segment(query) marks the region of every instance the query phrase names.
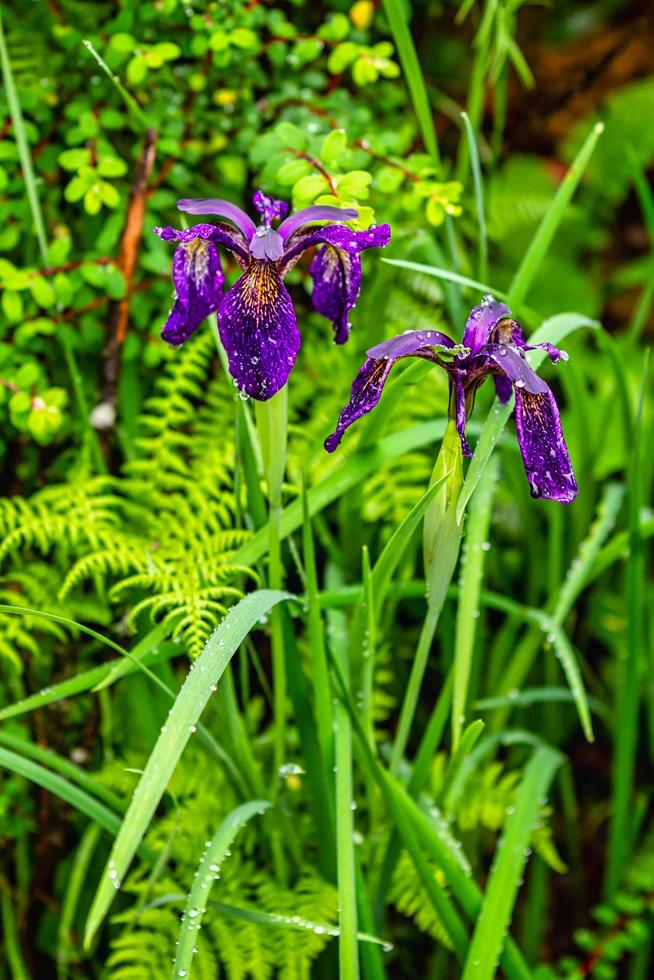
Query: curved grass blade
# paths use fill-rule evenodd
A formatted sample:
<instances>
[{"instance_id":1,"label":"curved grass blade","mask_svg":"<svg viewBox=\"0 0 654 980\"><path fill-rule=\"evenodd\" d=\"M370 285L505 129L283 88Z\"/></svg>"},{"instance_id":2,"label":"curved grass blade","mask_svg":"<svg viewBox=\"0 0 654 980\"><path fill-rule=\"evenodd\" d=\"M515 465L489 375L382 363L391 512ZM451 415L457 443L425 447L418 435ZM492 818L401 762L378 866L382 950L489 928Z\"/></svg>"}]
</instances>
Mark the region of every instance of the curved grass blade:
<instances>
[{"instance_id":1,"label":"curved grass blade","mask_svg":"<svg viewBox=\"0 0 654 980\"><path fill-rule=\"evenodd\" d=\"M173 976L184 977L189 973L195 946L195 940L201 925L213 883L219 876L220 866L229 852L230 847L240 829L256 814L262 815L271 805L268 801L251 801L236 808L227 816L206 848L197 870L188 897L179 935Z\"/></svg>"},{"instance_id":2,"label":"curved grass blade","mask_svg":"<svg viewBox=\"0 0 654 980\"><path fill-rule=\"evenodd\" d=\"M493 294L497 299L508 300L508 294L481 281L456 273L444 268L431 266L407 260L382 258L381 260L387 264L412 271L421 273L435 278L442 279L473 289L483 294Z\"/></svg>"},{"instance_id":3,"label":"curved grass blade","mask_svg":"<svg viewBox=\"0 0 654 980\"><path fill-rule=\"evenodd\" d=\"M486 225L483 192L483 186L478 148L473 128L467 112L461 112L461 117L463 121L469 146L470 166L472 173L478 224L478 266L479 276L482 281L487 277L488 265L488 253Z\"/></svg>"},{"instance_id":4,"label":"curved grass blade","mask_svg":"<svg viewBox=\"0 0 654 980\"><path fill-rule=\"evenodd\" d=\"M19 738L0 729L0 745L22 756L44 766L48 771L53 770L80 787L94 797L103 802L114 811L121 812L125 809L120 797L107 787L96 781L89 772L77 766L69 760L52 751L24 738Z\"/></svg>"},{"instance_id":5,"label":"curved grass blade","mask_svg":"<svg viewBox=\"0 0 654 980\"><path fill-rule=\"evenodd\" d=\"M527 856L530 838L539 813L542 798L546 793L557 769L563 761L563 756L552 748L541 746L535 751L526 768L516 796L515 809L507 821L504 832L496 850L496 856L466 959L462 980L490 980L495 974L511 918Z\"/></svg>"},{"instance_id":6,"label":"curved grass blade","mask_svg":"<svg viewBox=\"0 0 654 980\"><path fill-rule=\"evenodd\" d=\"M236 650L261 617L265 615L278 603L293 598L288 592L261 590L247 596L231 609L208 641L202 653L191 669L177 697L149 759L114 843L105 873L101 880L88 916L85 933L85 948L89 946L104 918L137 849L186 745L194 732L199 718Z\"/></svg>"},{"instance_id":7,"label":"curved grass blade","mask_svg":"<svg viewBox=\"0 0 654 980\"><path fill-rule=\"evenodd\" d=\"M222 903L209 898L207 905L221 914L257 925L299 931L310 931L317 935L326 935L330 937L336 937L340 936L340 931L336 925L304 919L297 916L287 916L268 913L255 909L241 907ZM186 900L186 896L181 893L172 893L155 898L144 907L145 911L158 908L172 904L178 904ZM385 940L364 932L357 932L358 941L382 946L385 951L391 951L394 947Z\"/></svg>"},{"instance_id":8,"label":"curved grass blade","mask_svg":"<svg viewBox=\"0 0 654 980\"><path fill-rule=\"evenodd\" d=\"M84 790L43 766L13 751L0 747L0 765L42 787L60 798L96 822L111 834L115 834L120 826L120 818L106 806Z\"/></svg>"},{"instance_id":9,"label":"curved grass blade","mask_svg":"<svg viewBox=\"0 0 654 980\"><path fill-rule=\"evenodd\" d=\"M506 695L496 696L478 699L473 703L476 711L491 711L498 708L511 707L530 707L536 704L565 703L574 703L574 697L571 691L565 687L551 686L524 689L520 691L513 691ZM607 705L593 697L588 697L588 704L591 711L607 723L611 724L611 712Z\"/></svg>"},{"instance_id":10,"label":"curved grass blade","mask_svg":"<svg viewBox=\"0 0 654 980\"><path fill-rule=\"evenodd\" d=\"M466 475L457 506L457 521L460 523L468 503L484 471L492 452L513 409L513 397L504 406L495 400L483 429ZM600 329L600 325L597 321L576 313L563 313L547 319L541 325L529 338L529 343L534 344L546 341L557 345L573 332L581 328ZM529 351L526 356L532 368L536 371L547 355L542 351Z\"/></svg>"}]
</instances>

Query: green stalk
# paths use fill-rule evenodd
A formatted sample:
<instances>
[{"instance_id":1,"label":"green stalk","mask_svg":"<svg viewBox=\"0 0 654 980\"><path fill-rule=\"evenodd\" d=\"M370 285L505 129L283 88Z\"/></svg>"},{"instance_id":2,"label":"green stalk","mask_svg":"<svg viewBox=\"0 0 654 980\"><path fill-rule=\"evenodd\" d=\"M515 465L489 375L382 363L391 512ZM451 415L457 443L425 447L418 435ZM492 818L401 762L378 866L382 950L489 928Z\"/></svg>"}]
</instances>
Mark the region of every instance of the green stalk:
<instances>
[{"instance_id":1,"label":"green stalk","mask_svg":"<svg viewBox=\"0 0 654 980\"><path fill-rule=\"evenodd\" d=\"M339 902L339 980L358 980L359 976L357 891L356 886L356 865L354 849L354 815L352 759L352 726L347 706L341 696L334 710L335 732L335 788L336 812L337 877ZM345 687L344 695L350 697L350 661L344 613L334 610L329 614L330 644L333 662ZM331 567L330 585L337 575L336 570Z\"/></svg>"},{"instance_id":2,"label":"green stalk","mask_svg":"<svg viewBox=\"0 0 654 980\"><path fill-rule=\"evenodd\" d=\"M75 943L73 935L73 926L81 892L85 883L91 861L99 841L102 827L98 824L91 821L84 832L71 863L70 872L62 905L59 923L57 943L57 980L66 980L69 976L69 965L75 954Z\"/></svg>"},{"instance_id":3,"label":"green stalk","mask_svg":"<svg viewBox=\"0 0 654 980\"><path fill-rule=\"evenodd\" d=\"M486 280L488 273L488 255L487 236L481 170L478 150L475 136L470 119L466 112L461 113L469 145L471 171L473 179L478 228L478 276L482 282Z\"/></svg>"},{"instance_id":4,"label":"green stalk","mask_svg":"<svg viewBox=\"0 0 654 980\"><path fill-rule=\"evenodd\" d=\"M281 557L281 540L280 527L282 511L282 487L286 461L288 413L287 386L266 402L256 402L256 416L262 454L264 472L267 482L269 511L268 530L269 553L268 576L269 589L280 589L284 579L284 573ZM274 787L277 788L278 772L285 759L285 741L287 686L284 648L283 627L280 610L274 610L271 616L271 630L274 720Z\"/></svg>"},{"instance_id":5,"label":"green stalk","mask_svg":"<svg viewBox=\"0 0 654 980\"><path fill-rule=\"evenodd\" d=\"M23 173L25 187L34 223L35 231L44 267L48 265L48 250L45 226L40 206L29 146L27 140L20 104L15 86L8 52L5 39L0 11L0 62L7 101L12 121L13 130Z\"/></svg>"},{"instance_id":6,"label":"green stalk","mask_svg":"<svg viewBox=\"0 0 654 980\"><path fill-rule=\"evenodd\" d=\"M404 14L404 6L400 0L383 0L383 5L398 53L424 143L428 152L434 159L436 163L440 164L440 157L437 137L424 79L412 36Z\"/></svg>"},{"instance_id":7,"label":"green stalk","mask_svg":"<svg viewBox=\"0 0 654 980\"><path fill-rule=\"evenodd\" d=\"M13 132L23 173L24 182L42 262L45 268L48 264L48 250L46 230L39 199L30 150L26 135L22 112L15 85L0 14L0 63L6 96L12 121ZM99 472L107 472L96 432L90 423L81 377L74 353L66 334L62 330L61 340L84 433L84 438L90 450L94 462Z\"/></svg>"},{"instance_id":8,"label":"green stalk","mask_svg":"<svg viewBox=\"0 0 654 980\"><path fill-rule=\"evenodd\" d=\"M640 692L640 672L645 666L645 647L644 643L646 558L640 531L640 512L642 504L641 468L641 438L643 407L648 375L649 359L646 355L633 443L633 452L629 476L629 556L626 572L626 587L628 616L626 660L622 666L617 715L612 797L613 805L609 834L608 858L604 890L607 898L612 898L618 889L629 854L631 838L630 832L633 815L633 796L637 741Z\"/></svg>"},{"instance_id":9,"label":"green stalk","mask_svg":"<svg viewBox=\"0 0 654 980\"><path fill-rule=\"evenodd\" d=\"M488 536L497 475L497 459L493 456L470 502L470 511L465 536L459 601L457 607L454 661L454 687L452 705L452 751L457 749L464 723L479 614L480 596L484 570Z\"/></svg>"}]
</instances>

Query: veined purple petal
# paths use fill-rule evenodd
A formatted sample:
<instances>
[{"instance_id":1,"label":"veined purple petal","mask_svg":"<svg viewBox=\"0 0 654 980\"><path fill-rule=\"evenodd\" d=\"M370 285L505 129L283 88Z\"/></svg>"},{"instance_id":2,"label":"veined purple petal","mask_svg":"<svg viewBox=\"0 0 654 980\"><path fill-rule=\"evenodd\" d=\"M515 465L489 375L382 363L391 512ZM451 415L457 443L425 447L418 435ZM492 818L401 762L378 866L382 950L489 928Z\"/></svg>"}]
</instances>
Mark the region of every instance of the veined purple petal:
<instances>
[{"instance_id":1,"label":"veined purple petal","mask_svg":"<svg viewBox=\"0 0 654 980\"><path fill-rule=\"evenodd\" d=\"M262 225L257 228L254 235L251 240L249 245L250 253L254 258L262 260L278 261L282 258L284 251L284 245L279 233L268 225Z\"/></svg>"},{"instance_id":2,"label":"veined purple petal","mask_svg":"<svg viewBox=\"0 0 654 980\"><path fill-rule=\"evenodd\" d=\"M300 210L284 220L279 227L279 232L285 241L296 231L309 222L328 221L347 222L357 218L359 212L354 209L348 209L331 206L314 205Z\"/></svg>"},{"instance_id":3,"label":"veined purple petal","mask_svg":"<svg viewBox=\"0 0 654 980\"><path fill-rule=\"evenodd\" d=\"M275 199L267 195L262 190L257 190L253 197L253 204L255 208L261 216L265 225L271 225L274 220L284 218L289 209L289 205L284 201Z\"/></svg>"},{"instance_id":4,"label":"veined purple petal","mask_svg":"<svg viewBox=\"0 0 654 980\"><path fill-rule=\"evenodd\" d=\"M510 316L510 310L505 304L495 301L492 296L485 296L480 305L473 308L467 320L462 342L465 347L469 347L473 355L491 340L493 330L501 320Z\"/></svg>"},{"instance_id":5,"label":"veined purple petal","mask_svg":"<svg viewBox=\"0 0 654 980\"><path fill-rule=\"evenodd\" d=\"M217 310L221 303L224 278L217 249L213 243L200 238L178 245L173 260L173 277L176 293L176 300L162 331L162 338L171 345L178 346L185 342L209 314Z\"/></svg>"},{"instance_id":6,"label":"veined purple petal","mask_svg":"<svg viewBox=\"0 0 654 980\"><path fill-rule=\"evenodd\" d=\"M291 300L274 263L253 259L244 274L225 295L218 313L218 323L221 340L228 356L230 372L239 388L257 400L266 401L286 384L300 348L300 337Z\"/></svg>"},{"instance_id":7,"label":"veined purple petal","mask_svg":"<svg viewBox=\"0 0 654 980\"><path fill-rule=\"evenodd\" d=\"M351 255L330 245L324 245L319 249L310 266L310 274L313 280L312 301L317 312L333 322L335 343L340 344L345 343L349 337L351 326L349 320L349 313L356 303L361 287L361 261L359 255Z\"/></svg>"},{"instance_id":8,"label":"veined purple petal","mask_svg":"<svg viewBox=\"0 0 654 980\"><path fill-rule=\"evenodd\" d=\"M339 444L346 429L358 419L373 409L380 399L388 374L396 361L408 356L416 356L439 363L439 359L434 348L439 347L451 348L455 346L449 337L436 331L407 331L370 349L366 360L353 382L349 401L341 411L336 429L325 441L325 447L328 452L333 452Z\"/></svg>"},{"instance_id":9,"label":"veined purple petal","mask_svg":"<svg viewBox=\"0 0 654 980\"><path fill-rule=\"evenodd\" d=\"M516 392L516 423L518 440L532 497L549 499L564 503L570 503L575 499L578 489L567 447L563 436L558 408L552 392L547 387L545 392L537 393L518 388Z\"/></svg>"},{"instance_id":10,"label":"veined purple petal","mask_svg":"<svg viewBox=\"0 0 654 980\"><path fill-rule=\"evenodd\" d=\"M199 239L223 245L234 253L242 264L249 260L249 251L248 244L240 233L228 225L221 223L214 224L202 223L189 228L180 230L170 227L155 227L154 232L165 241L174 241L186 243Z\"/></svg>"},{"instance_id":11,"label":"veined purple petal","mask_svg":"<svg viewBox=\"0 0 654 980\"><path fill-rule=\"evenodd\" d=\"M480 361L485 358L492 362L496 368L500 370L516 389L522 389L534 394L542 394L549 390L547 385L532 369L519 349L509 345L499 344L488 344L477 356L476 360Z\"/></svg>"},{"instance_id":12,"label":"veined purple petal","mask_svg":"<svg viewBox=\"0 0 654 980\"><path fill-rule=\"evenodd\" d=\"M349 401L340 413L336 429L325 441L324 445L327 452L332 452L338 447L346 429L358 419L372 410L380 399L384 386L394 362L393 360L376 359L368 357L353 382Z\"/></svg>"},{"instance_id":13,"label":"veined purple petal","mask_svg":"<svg viewBox=\"0 0 654 980\"><path fill-rule=\"evenodd\" d=\"M446 335L438 331L428 330L408 330L403 333L378 344L367 351L368 356L377 359L394 359L415 354L423 348L439 347L454 348L456 344Z\"/></svg>"},{"instance_id":14,"label":"veined purple petal","mask_svg":"<svg viewBox=\"0 0 654 980\"><path fill-rule=\"evenodd\" d=\"M179 199L176 207L183 212L194 214L216 214L232 222L242 233L248 243L254 233L256 226L250 217L240 208L231 202L221 199L202 198L204 199Z\"/></svg>"}]
</instances>

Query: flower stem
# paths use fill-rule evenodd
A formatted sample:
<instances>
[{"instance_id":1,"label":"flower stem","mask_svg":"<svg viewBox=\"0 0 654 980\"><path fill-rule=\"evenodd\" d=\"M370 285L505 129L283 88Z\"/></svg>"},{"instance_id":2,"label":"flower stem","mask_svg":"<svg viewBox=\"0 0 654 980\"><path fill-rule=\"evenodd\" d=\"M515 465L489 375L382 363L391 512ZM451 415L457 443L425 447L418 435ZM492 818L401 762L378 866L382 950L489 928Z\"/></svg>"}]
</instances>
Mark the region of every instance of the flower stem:
<instances>
[{"instance_id":1,"label":"flower stem","mask_svg":"<svg viewBox=\"0 0 654 980\"><path fill-rule=\"evenodd\" d=\"M462 483L461 446L454 422L450 420L434 466L430 484L447 475L446 480L426 512L424 522L424 552L427 599L428 605L402 706L390 764L391 773L396 771L404 754L410 734L433 639L438 622L457 563L463 526L456 523L456 509Z\"/></svg>"}]
</instances>

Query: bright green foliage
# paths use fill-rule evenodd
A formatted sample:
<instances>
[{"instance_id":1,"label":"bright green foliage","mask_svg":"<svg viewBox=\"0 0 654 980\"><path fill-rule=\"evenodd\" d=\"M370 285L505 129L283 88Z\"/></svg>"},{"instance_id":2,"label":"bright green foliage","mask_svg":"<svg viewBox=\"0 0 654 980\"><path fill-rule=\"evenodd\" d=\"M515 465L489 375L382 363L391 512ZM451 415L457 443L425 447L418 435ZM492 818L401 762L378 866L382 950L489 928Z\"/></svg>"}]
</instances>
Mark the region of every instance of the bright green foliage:
<instances>
[{"instance_id":1,"label":"bright green foliage","mask_svg":"<svg viewBox=\"0 0 654 980\"><path fill-rule=\"evenodd\" d=\"M0 699L0 960L10 976L155 980L170 976L207 843L248 800L273 804L241 827L211 882L188 973L191 980L273 980L491 977L541 980L651 976L654 929L650 778L654 748L650 550L652 534L651 367L645 359L653 309L652 85L637 59L647 33L607 1L530 9L520 0L436 4L430 0L332 0L315 2L60 1L3 4L0 43ZM308 256L286 277L303 342L288 388L288 456L270 459L285 434L256 428L284 417L240 399L224 367L213 320L176 350L158 338L172 301L171 246L152 227L194 222L174 207L179 197L224 197L249 210L256 187L299 208L316 203L358 208L357 228L390 222L390 248L362 253L362 284L348 345L331 344L331 325L312 310ZM424 361L397 364L375 411L355 424L334 456L323 450L368 348L407 329L443 331L460 342L468 310L487 292L510 297L527 334L566 347L570 361L553 368L540 352L527 355L556 395L581 494L569 508L530 499L509 405L498 411L490 381L479 388L467 432L476 457L456 460L451 522L430 563L443 600L438 621L429 616L417 505L423 500L448 423L450 396L446 374ZM248 612L237 641L228 641L233 608ZM227 286L241 272L223 253ZM266 478L282 483L279 511ZM207 648L220 675L207 681Z\"/></svg>"}]
</instances>

